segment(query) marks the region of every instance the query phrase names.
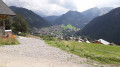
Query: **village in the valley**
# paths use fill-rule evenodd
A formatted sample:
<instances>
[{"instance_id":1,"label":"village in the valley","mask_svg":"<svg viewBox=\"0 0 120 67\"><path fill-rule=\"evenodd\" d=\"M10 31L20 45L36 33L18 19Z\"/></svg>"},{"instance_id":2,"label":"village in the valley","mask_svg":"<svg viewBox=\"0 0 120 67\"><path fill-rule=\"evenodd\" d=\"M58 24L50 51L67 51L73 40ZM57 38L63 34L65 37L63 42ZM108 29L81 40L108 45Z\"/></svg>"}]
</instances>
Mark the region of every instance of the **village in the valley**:
<instances>
[{"instance_id":1,"label":"village in the valley","mask_svg":"<svg viewBox=\"0 0 120 67\"><path fill-rule=\"evenodd\" d=\"M62 40L74 41L79 42L92 43L100 44L107 45L111 45L116 46L116 44L112 42L109 42L103 39L93 40L92 41L89 37L83 36L76 36L75 33L77 30L75 29L66 29L62 28L59 24L59 26L53 26L45 28L42 28L38 30L39 29L33 28L33 30L31 32L32 34L37 35L41 35L52 36L58 38Z\"/></svg>"}]
</instances>

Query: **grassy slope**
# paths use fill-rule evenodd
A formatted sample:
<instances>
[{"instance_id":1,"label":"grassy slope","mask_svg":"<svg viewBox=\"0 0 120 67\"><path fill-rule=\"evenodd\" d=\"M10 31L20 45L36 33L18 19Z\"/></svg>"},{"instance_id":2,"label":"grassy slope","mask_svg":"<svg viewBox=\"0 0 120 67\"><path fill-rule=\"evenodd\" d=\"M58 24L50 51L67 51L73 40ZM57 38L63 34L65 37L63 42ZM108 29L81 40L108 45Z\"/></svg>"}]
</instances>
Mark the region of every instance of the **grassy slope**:
<instances>
[{"instance_id":1,"label":"grassy slope","mask_svg":"<svg viewBox=\"0 0 120 67\"><path fill-rule=\"evenodd\" d=\"M69 24L66 26L62 24L61 27L65 29L75 29L77 28Z\"/></svg>"},{"instance_id":2,"label":"grassy slope","mask_svg":"<svg viewBox=\"0 0 120 67\"><path fill-rule=\"evenodd\" d=\"M41 36L46 42L47 43L52 46L54 46L66 51L70 52L77 55L81 57L90 58L90 59L98 61L102 63L113 64L115 64L120 65L120 47L118 46L109 46L111 45L108 46L99 44L95 44L89 43L91 44L85 43L74 42L61 40L51 37Z\"/></svg>"}]
</instances>

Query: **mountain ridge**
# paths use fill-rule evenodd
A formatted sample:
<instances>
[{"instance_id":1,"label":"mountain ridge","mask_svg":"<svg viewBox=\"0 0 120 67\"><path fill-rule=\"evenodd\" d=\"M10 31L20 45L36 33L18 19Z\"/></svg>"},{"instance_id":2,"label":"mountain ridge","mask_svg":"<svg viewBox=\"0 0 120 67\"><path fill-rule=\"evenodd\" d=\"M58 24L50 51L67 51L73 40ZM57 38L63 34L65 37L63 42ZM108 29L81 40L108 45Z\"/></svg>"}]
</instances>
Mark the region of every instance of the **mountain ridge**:
<instances>
[{"instance_id":1,"label":"mountain ridge","mask_svg":"<svg viewBox=\"0 0 120 67\"><path fill-rule=\"evenodd\" d=\"M80 28L78 27L82 28L87 24L93 19L98 16L102 15L110 11L111 9L112 11L112 8L108 8L108 10L106 6L106 8L102 8L100 9L96 7L94 8L92 8L85 11L84 12L72 11L71 10L61 16L54 21L54 24L58 25L65 24L65 25L70 24L74 26ZM106 9L106 10L105 11L105 9Z\"/></svg>"},{"instance_id":2,"label":"mountain ridge","mask_svg":"<svg viewBox=\"0 0 120 67\"><path fill-rule=\"evenodd\" d=\"M52 25L44 19L43 18L32 11L25 8L18 7L14 6L10 6L10 7L15 13L23 15L26 20L29 24L32 29L34 27L39 28L46 27Z\"/></svg>"}]
</instances>

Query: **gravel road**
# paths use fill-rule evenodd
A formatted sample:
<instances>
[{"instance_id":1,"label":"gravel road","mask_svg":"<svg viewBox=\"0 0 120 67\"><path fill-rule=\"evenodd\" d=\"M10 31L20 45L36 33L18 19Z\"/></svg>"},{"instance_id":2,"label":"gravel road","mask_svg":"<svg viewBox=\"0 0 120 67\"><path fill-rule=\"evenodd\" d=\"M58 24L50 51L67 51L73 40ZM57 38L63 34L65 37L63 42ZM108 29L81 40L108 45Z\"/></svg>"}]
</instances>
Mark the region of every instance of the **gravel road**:
<instances>
[{"instance_id":1,"label":"gravel road","mask_svg":"<svg viewBox=\"0 0 120 67\"><path fill-rule=\"evenodd\" d=\"M69 53L66 52L54 47L48 46L43 40L32 38L19 37L18 39L21 44L19 45L12 45L4 46L0 47L0 67L97 67L94 65L88 64L86 63L88 60L84 58L81 58L75 55L73 55ZM99 67L100 67L100 65L96 66Z\"/></svg>"}]
</instances>

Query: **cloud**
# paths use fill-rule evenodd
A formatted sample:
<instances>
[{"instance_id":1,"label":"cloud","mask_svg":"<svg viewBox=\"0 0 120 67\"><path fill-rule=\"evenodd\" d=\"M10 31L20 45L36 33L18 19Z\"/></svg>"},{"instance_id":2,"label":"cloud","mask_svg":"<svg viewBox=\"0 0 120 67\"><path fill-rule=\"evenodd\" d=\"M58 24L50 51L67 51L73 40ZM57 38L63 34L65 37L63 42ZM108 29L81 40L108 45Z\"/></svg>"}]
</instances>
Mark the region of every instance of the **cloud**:
<instances>
[{"instance_id":1,"label":"cloud","mask_svg":"<svg viewBox=\"0 0 120 67\"><path fill-rule=\"evenodd\" d=\"M104 7L116 7L120 6L119 3L120 5L120 1L118 0L3 0L7 5L12 6L23 7L31 10L37 13L38 14L43 14L48 16L51 15L60 15L67 12L67 11L72 10L76 10L80 11L80 12L88 9L94 7L101 7L99 8Z\"/></svg>"},{"instance_id":2,"label":"cloud","mask_svg":"<svg viewBox=\"0 0 120 67\"><path fill-rule=\"evenodd\" d=\"M94 7L100 7L98 8L107 7L116 7L120 6L120 0L75 0L77 1L72 1L76 4L77 10L81 12L91 8Z\"/></svg>"},{"instance_id":3,"label":"cloud","mask_svg":"<svg viewBox=\"0 0 120 67\"><path fill-rule=\"evenodd\" d=\"M72 2L75 0L49 0L49 3L54 4L56 4L65 8L70 9L76 9L76 7L74 3Z\"/></svg>"},{"instance_id":4,"label":"cloud","mask_svg":"<svg viewBox=\"0 0 120 67\"><path fill-rule=\"evenodd\" d=\"M68 11L70 9L64 8L66 7L61 6L58 4L52 3L48 0L4 0L5 3L7 3L7 5L12 6L23 7L31 10L39 14L50 15L60 15Z\"/></svg>"}]
</instances>

